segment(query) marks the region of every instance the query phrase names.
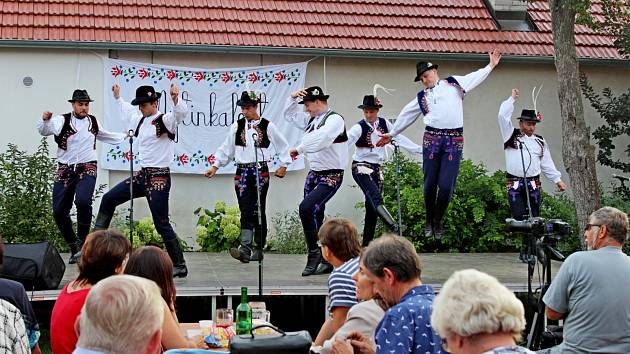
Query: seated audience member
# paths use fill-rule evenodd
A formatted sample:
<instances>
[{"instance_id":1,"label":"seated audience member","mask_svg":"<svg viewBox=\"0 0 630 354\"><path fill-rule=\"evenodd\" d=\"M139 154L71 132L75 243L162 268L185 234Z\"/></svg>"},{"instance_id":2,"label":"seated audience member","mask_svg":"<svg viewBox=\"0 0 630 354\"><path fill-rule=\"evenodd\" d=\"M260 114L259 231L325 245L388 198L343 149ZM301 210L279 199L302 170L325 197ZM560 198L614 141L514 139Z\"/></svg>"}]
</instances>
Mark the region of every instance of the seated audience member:
<instances>
[{"instance_id":1,"label":"seated audience member","mask_svg":"<svg viewBox=\"0 0 630 354\"><path fill-rule=\"evenodd\" d=\"M318 233L319 242L322 255L334 268L328 278L329 304L329 317L325 320L313 345L318 346L323 345L324 341L330 339L346 320L347 314L351 307L357 304L356 291L356 283L351 277L358 269L358 257L361 250L356 227L350 220L339 218L329 220L322 225Z\"/></svg>"},{"instance_id":2,"label":"seated audience member","mask_svg":"<svg viewBox=\"0 0 630 354\"><path fill-rule=\"evenodd\" d=\"M0 299L7 301L20 310L25 324L27 336L29 340L29 347L33 353L41 353L38 343L40 334L39 327L37 320L30 301L22 284L12 280L0 278ZM4 249L2 239L0 239L0 271L3 263Z\"/></svg>"},{"instance_id":3,"label":"seated audience member","mask_svg":"<svg viewBox=\"0 0 630 354\"><path fill-rule=\"evenodd\" d=\"M592 213L584 232L584 236L588 251L575 252L566 258L543 298L546 308L546 316L552 320L564 319L563 343L545 351L553 353L630 353L630 301L627 296L630 292L630 257L623 253L622 248L628 237L628 216L623 212L613 207L604 207Z\"/></svg>"},{"instance_id":4,"label":"seated audience member","mask_svg":"<svg viewBox=\"0 0 630 354\"><path fill-rule=\"evenodd\" d=\"M521 334L526 324L523 305L510 290L505 287L495 278L489 275L473 269L466 269L452 274L434 300L431 321L433 327L441 337L443 349L453 354L535 354L533 352L516 344L521 338Z\"/></svg>"},{"instance_id":5,"label":"seated audience member","mask_svg":"<svg viewBox=\"0 0 630 354\"><path fill-rule=\"evenodd\" d=\"M358 332L369 338L373 341L376 327L381 320L387 307L384 301L380 299L375 299L374 284L360 268L352 277L356 284L356 294L357 298L360 302L352 307L348 312L346 321L339 330L337 330L332 338L325 341L323 347L319 352L323 354L330 353L336 338L345 339L352 332Z\"/></svg>"},{"instance_id":6,"label":"seated audience member","mask_svg":"<svg viewBox=\"0 0 630 354\"><path fill-rule=\"evenodd\" d=\"M76 326L79 337L74 354L125 354L129 353L140 354L152 354L160 352L161 329L164 315L163 304L158 286L152 281L144 278L128 275L116 275L104 279L94 286L88 295Z\"/></svg>"},{"instance_id":7,"label":"seated audience member","mask_svg":"<svg viewBox=\"0 0 630 354\"><path fill-rule=\"evenodd\" d=\"M81 257L78 265L79 271L78 277L64 286L55 303L51 314L50 335L52 351L56 354L71 354L76 346L77 336L74 329L75 320L78 316L91 288L98 282L108 277L122 272L124 262L131 249L130 241L119 232L111 229L92 232L87 236L81 251Z\"/></svg>"},{"instance_id":8,"label":"seated audience member","mask_svg":"<svg viewBox=\"0 0 630 354\"><path fill-rule=\"evenodd\" d=\"M25 324L20 310L10 303L4 300L0 299L0 353L25 354L30 354L29 343L26 333Z\"/></svg>"},{"instance_id":9,"label":"seated audience member","mask_svg":"<svg viewBox=\"0 0 630 354\"><path fill-rule=\"evenodd\" d=\"M173 270L172 262L168 254L158 247L152 246L146 246L138 249L132 253L125 267L124 273L141 277L146 278L155 282L161 290L161 294L164 301L164 310L165 314L162 329L162 335L161 344L164 350L182 348L194 348L197 346L195 342L187 340L180 329L175 309L176 293L176 289L172 274ZM199 341L199 347L207 348L203 341Z\"/></svg>"},{"instance_id":10,"label":"seated audience member","mask_svg":"<svg viewBox=\"0 0 630 354\"><path fill-rule=\"evenodd\" d=\"M333 346L332 354L344 354L356 352L385 354L394 353L434 354L441 353L441 339L431 326L430 319L434 297L434 292L431 286L423 285L420 279L421 271L420 259L412 243L403 237L391 235L384 235L370 243L364 251L361 261L360 269L375 285L376 292L390 307L377 327L375 333L375 344L366 336L357 332L350 333L347 340L337 339Z\"/></svg>"}]
</instances>

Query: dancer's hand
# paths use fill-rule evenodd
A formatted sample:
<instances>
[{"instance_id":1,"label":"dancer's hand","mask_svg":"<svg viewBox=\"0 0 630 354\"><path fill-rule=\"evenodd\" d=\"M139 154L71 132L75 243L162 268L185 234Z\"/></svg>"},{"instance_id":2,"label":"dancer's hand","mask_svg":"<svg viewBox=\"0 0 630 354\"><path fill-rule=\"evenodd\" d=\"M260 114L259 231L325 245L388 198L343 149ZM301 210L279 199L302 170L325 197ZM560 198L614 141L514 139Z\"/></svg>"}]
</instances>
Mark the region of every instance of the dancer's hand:
<instances>
[{"instance_id":1,"label":"dancer's hand","mask_svg":"<svg viewBox=\"0 0 630 354\"><path fill-rule=\"evenodd\" d=\"M42 117L43 121L47 121L51 119L53 114L53 113L49 111L45 111L44 113L43 111Z\"/></svg>"},{"instance_id":2,"label":"dancer's hand","mask_svg":"<svg viewBox=\"0 0 630 354\"><path fill-rule=\"evenodd\" d=\"M515 100L518 99L519 95L519 90L517 88L513 88L511 93L511 97Z\"/></svg>"},{"instance_id":3,"label":"dancer's hand","mask_svg":"<svg viewBox=\"0 0 630 354\"><path fill-rule=\"evenodd\" d=\"M296 160L299 153L296 148L290 148L289 151L290 157L291 155L292 160Z\"/></svg>"},{"instance_id":4,"label":"dancer's hand","mask_svg":"<svg viewBox=\"0 0 630 354\"><path fill-rule=\"evenodd\" d=\"M499 50L495 48L493 51L488 53L490 58L490 64L492 68L496 67L499 63L501 58L501 54Z\"/></svg>"},{"instance_id":5,"label":"dancer's hand","mask_svg":"<svg viewBox=\"0 0 630 354\"><path fill-rule=\"evenodd\" d=\"M383 134L379 132L377 132L380 138L376 144L377 147L381 147L384 146L392 141L392 136L389 134Z\"/></svg>"},{"instance_id":6,"label":"dancer's hand","mask_svg":"<svg viewBox=\"0 0 630 354\"><path fill-rule=\"evenodd\" d=\"M213 166L205 172L204 175L205 176L210 179L215 175L218 169L216 166Z\"/></svg>"},{"instance_id":7,"label":"dancer's hand","mask_svg":"<svg viewBox=\"0 0 630 354\"><path fill-rule=\"evenodd\" d=\"M112 87L112 89L113 95L115 99L119 99L120 97L120 86L116 84L115 83Z\"/></svg>"},{"instance_id":8,"label":"dancer's hand","mask_svg":"<svg viewBox=\"0 0 630 354\"><path fill-rule=\"evenodd\" d=\"M286 166L283 166L279 168L274 172L275 176L279 178L283 178L286 174L287 168Z\"/></svg>"},{"instance_id":9,"label":"dancer's hand","mask_svg":"<svg viewBox=\"0 0 630 354\"><path fill-rule=\"evenodd\" d=\"M292 99L293 98L302 97L306 95L307 93L305 89L303 88L301 89L296 91L291 94Z\"/></svg>"},{"instance_id":10,"label":"dancer's hand","mask_svg":"<svg viewBox=\"0 0 630 354\"><path fill-rule=\"evenodd\" d=\"M170 95L175 106L176 105L177 105L180 92L180 91L179 87L175 84L171 84L170 89Z\"/></svg>"},{"instance_id":11,"label":"dancer's hand","mask_svg":"<svg viewBox=\"0 0 630 354\"><path fill-rule=\"evenodd\" d=\"M567 187L565 183L563 181L559 181L557 184L558 189L560 192L564 192L565 191Z\"/></svg>"}]
</instances>

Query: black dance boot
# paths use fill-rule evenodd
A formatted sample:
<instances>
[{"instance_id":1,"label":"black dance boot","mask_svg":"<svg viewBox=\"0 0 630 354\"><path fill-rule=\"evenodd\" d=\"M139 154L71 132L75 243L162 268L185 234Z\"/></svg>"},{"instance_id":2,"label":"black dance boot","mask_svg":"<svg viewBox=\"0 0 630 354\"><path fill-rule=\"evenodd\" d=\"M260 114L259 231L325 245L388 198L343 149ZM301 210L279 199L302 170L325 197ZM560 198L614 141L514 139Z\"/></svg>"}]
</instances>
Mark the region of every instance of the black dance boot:
<instances>
[{"instance_id":1,"label":"black dance boot","mask_svg":"<svg viewBox=\"0 0 630 354\"><path fill-rule=\"evenodd\" d=\"M425 227L425 230L424 235L426 238L430 238L432 237L434 233L433 224L429 222L428 221Z\"/></svg>"},{"instance_id":2,"label":"black dance boot","mask_svg":"<svg viewBox=\"0 0 630 354\"><path fill-rule=\"evenodd\" d=\"M70 246L71 256L69 259L68 263L71 264L77 264L81 257L81 244L80 242L76 242L69 245Z\"/></svg>"},{"instance_id":3,"label":"black dance boot","mask_svg":"<svg viewBox=\"0 0 630 354\"><path fill-rule=\"evenodd\" d=\"M175 239L164 242L166 249L173 263L173 277L186 277L188 273L187 267L184 258L181 246L179 241L176 237Z\"/></svg>"},{"instance_id":4,"label":"black dance boot","mask_svg":"<svg viewBox=\"0 0 630 354\"><path fill-rule=\"evenodd\" d=\"M331 273L334 268L330 263L323 258L323 256L322 256L320 265L319 266L317 269L314 274L317 275L327 274Z\"/></svg>"},{"instance_id":5,"label":"black dance boot","mask_svg":"<svg viewBox=\"0 0 630 354\"><path fill-rule=\"evenodd\" d=\"M322 259L321 250L317 243L317 230L312 230L308 231L305 231L305 237L307 245L308 251L307 258L307 262L305 267L302 273L302 276L307 276L315 274Z\"/></svg>"},{"instance_id":6,"label":"black dance boot","mask_svg":"<svg viewBox=\"0 0 630 354\"><path fill-rule=\"evenodd\" d=\"M107 230L109 227L112 217L104 214L99 211L96 218L93 231L102 230Z\"/></svg>"},{"instance_id":7,"label":"black dance boot","mask_svg":"<svg viewBox=\"0 0 630 354\"><path fill-rule=\"evenodd\" d=\"M263 260L264 258L264 252L263 252L266 242L266 238L267 234L266 230L264 230L261 235L256 235L254 239L254 244L255 244L250 261L254 262L255 261ZM261 239L260 243L262 244L258 245L259 239L258 237L262 238Z\"/></svg>"},{"instance_id":8,"label":"black dance boot","mask_svg":"<svg viewBox=\"0 0 630 354\"><path fill-rule=\"evenodd\" d=\"M394 233L399 234L400 230L400 226L398 224L393 218L389 212L385 207L384 205L380 205L376 208L376 212L378 215L383 221L388 228Z\"/></svg>"},{"instance_id":9,"label":"black dance boot","mask_svg":"<svg viewBox=\"0 0 630 354\"><path fill-rule=\"evenodd\" d=\"M444 231L444 227L442 221L437 221L435 222L434 223L434 236L436 241L440 241L442 237Z\"/></svg>"},{"instance_id":10,"label":"black dance boot","mask_svg":"<svg viewBox=\"0 0 630 354\"><path fill-rule=\"evenodd\" d=\"M238 248L234 247L230 248L229 252L232 257L244 263L249 263L251 255L251 249L253 237L253 230L249 229L242 229L239 237L240 241L240 247Z\"/></svg>"}]
</instances>

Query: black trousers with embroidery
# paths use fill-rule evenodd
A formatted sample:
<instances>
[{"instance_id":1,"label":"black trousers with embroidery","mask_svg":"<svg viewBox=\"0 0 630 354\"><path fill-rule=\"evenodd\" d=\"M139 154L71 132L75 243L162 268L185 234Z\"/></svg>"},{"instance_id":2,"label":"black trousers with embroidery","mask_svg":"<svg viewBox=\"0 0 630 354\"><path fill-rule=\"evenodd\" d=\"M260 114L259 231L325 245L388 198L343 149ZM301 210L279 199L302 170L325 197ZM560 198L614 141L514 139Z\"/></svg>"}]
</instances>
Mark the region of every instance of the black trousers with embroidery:
<instances>
[{"instance_id":1,"label":"black trousers with embroidery","mask_svg":"<svg viewBox=\"0 0 630 354\"><path fill-rule=\"evenodd\" d=\"M261 213L261 229L257 228L258 224L257 207L258 200L256 182L256 169L252 166L239 166L236 171L234 179L235 190L241 215L241 229L247 229L255 231L254 243L260 244L261 248L265 246L267 235L266 198L269 186L269 171L267 165L263 165L259 170L260 175L259 179L260 191Z\"/></svg>"},{"instance_id":2,"label":"black trousers with embroidery","mask_svg":"<svg viewBox=\"0 0 630 354\"><path fill-rule=\"evenodd\" d=\"M53 217L65 241L70 245L74 245L78 242L82 242L89 232L92 218L92 204L96 181L97 167L96 161L73 165L59 164L55 177L52 196L53 208ZM77 214L77 232L75 234L70 214L73 202L75 203Z\"/></svg>"},{"instance_id":3,"label":"black trousers with embroidery","mask_svg":"<svg viewBox=\"0 0 630 354\"><path fill-rule=\"evenodd\" d=\"M170 168L143 168L133 175L133 198L145 197L147 199L156 231L160 234L164 241L168 241L176 239L177 235L171 225L169 217L169 199L171 183ZM106 193L102 198L99 213L105 215L111 220L117 206L130 200L129 186L131 178L127 178L119 183Z\"/></svg>"}]
</instances>

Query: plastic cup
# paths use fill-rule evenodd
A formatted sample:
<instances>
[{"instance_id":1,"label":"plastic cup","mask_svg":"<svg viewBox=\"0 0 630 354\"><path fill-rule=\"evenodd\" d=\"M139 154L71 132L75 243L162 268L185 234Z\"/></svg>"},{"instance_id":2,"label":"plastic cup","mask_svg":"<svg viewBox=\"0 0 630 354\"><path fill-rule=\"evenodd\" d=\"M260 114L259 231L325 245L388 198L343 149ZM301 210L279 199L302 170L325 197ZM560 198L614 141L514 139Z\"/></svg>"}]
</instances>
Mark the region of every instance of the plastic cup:
<instances>
[{"instance_id":1,"label":"plastic cup","mask_svg":"<svg viewBox=\"0 0 630 354\"><path fill-rule=\"evenodd\" d=\"M214 322L211 320L201 320L200 319L199 324L201 331L201 333L203 336L207 336L213 334L213 326Z\"/></svg>"}]
</instances>

